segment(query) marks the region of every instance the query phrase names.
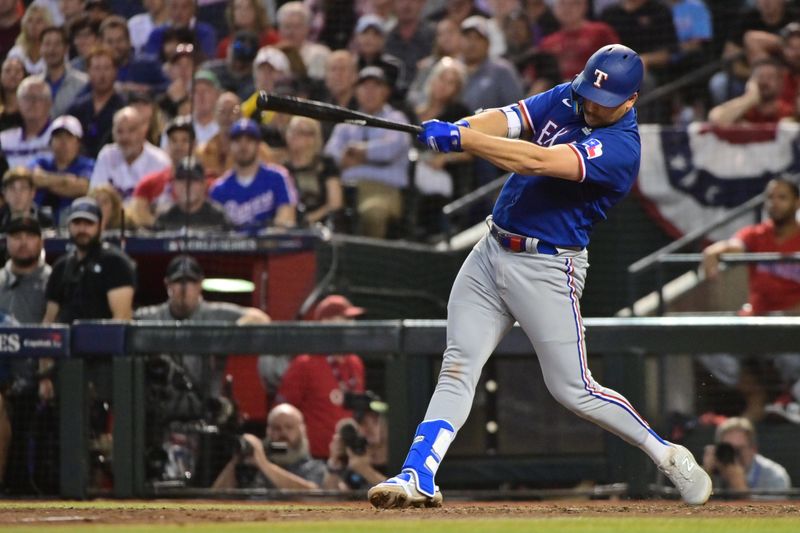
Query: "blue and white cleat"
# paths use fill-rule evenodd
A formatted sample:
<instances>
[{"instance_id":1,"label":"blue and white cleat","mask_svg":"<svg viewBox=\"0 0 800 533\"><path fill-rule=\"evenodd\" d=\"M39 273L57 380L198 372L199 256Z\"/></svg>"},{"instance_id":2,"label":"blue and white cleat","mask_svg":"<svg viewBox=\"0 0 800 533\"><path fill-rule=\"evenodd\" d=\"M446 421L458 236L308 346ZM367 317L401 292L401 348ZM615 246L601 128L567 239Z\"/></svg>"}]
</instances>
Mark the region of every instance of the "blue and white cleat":
<instances>
[{"instance_id":1,"label":"blue and white cleat","mask_svg":"<svg viewBox=\"0 0 800 533\"><path fill-rule=\"evenodd\" d=\"M423 493L417 488L417 474L411 469L406 469L398 475L376 485L368 491L368 500L377 509L399 509L413 507L419 508L423 507L430 508L442 507L443 496L436 485L432 497Z\"/></svg>"}]
</instances>

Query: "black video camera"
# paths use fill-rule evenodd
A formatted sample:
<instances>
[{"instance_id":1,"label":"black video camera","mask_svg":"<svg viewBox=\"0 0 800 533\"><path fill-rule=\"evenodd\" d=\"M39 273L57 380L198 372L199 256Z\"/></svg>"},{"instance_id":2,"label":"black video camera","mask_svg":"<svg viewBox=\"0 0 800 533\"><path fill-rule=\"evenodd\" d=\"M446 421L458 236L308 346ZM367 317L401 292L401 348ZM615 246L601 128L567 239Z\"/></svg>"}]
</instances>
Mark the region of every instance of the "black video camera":
<instances>
[{"instance_id":1,"label":"black video camera","mask_svg":"<svg viewBox=\"0 0 800 533\"><path fill-rule=\"evenodd\" d=\"M339 429L339 435L345 447L351 450L355 454L361 456L365 455L367 450L367 440L360 432L357 426L352 422L348 422L341 425Z\"/></svg>"},{"instance_id":2,"label":"black video camera","mask_svg":"<svg viewBox=\"0 0 800 533\"><path fill-rule=\"evenodd\" d=\"M726 466L734 464L738 457L738 452L731 444L722 442L724 443L718 443L715 447L715 458L717 463Z\"/></svg>"}]
</instances>

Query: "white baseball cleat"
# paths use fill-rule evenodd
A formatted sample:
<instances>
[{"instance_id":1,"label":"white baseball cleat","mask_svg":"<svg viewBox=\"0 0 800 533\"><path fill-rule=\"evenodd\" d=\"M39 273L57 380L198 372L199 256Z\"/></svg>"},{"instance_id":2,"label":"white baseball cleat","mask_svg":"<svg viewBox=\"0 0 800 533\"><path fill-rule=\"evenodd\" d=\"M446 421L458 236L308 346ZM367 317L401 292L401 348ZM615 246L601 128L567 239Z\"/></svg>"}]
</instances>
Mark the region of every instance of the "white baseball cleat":
<instances>
[{"instance_id":1,"label":"white baseball cleat","mask_svg":"<svg viewBox=\"0 0 800 533\"><path fill-rule=\"evenodd\" d=\"M405 470L398 475L374 486L368 492L368 500L375 507L379 509L396 509L412 507L441 507L443 498L437 486L433 496L429 496L419 491L416 485L415 476Z\"/></svg>"},{"instance_id":2,"label":"white baseball cleat","mask_svg":"<svg viewBox=\"0 0 800 533\"><path fill-rule=\"evenodd\" d=\"M696 461L691 452L683 446L674 445L668 458L657 467L669 478L678 490L684 502L690 505L704 505L709 498L712 491L712 482L709 476Z\"/></svg>"}]
</instances>

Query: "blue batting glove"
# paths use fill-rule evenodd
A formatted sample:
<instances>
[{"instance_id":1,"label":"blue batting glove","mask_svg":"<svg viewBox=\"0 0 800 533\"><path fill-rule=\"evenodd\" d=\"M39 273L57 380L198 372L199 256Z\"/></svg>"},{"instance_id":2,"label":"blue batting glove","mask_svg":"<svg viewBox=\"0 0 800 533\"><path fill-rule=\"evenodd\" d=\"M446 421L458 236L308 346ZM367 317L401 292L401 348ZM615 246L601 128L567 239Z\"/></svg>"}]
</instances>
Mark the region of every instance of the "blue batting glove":
<instances>
[{"instance_id":1,"label":"blue batting glove","mask_svg":"<svg viewBox=\"0 0 800 533\"><path fill-rule=\"evenodd\" d=\"M461 134L458 126L454 124L437 120L431 120L423 123L423 130L418 136L418 140L436 152L448 153L449 152L461 152Z\"/></svg>"}]
</instances>

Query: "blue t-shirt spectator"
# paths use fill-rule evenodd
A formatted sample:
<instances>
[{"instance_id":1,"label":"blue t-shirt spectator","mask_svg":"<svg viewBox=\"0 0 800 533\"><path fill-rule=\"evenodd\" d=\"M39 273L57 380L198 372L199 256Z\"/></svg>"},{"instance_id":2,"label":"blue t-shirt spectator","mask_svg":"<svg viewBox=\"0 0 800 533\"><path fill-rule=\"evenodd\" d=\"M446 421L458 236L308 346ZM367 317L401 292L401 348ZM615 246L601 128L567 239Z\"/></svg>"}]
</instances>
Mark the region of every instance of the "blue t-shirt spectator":
<instances>
[{"instance_id":1,"label":"blue t-shirt spectator","mask_svg":"<svg viewBox=\"0 0 800 533\"><path fill-rule=\"evenodd\" d=\"M67 166L63 169L59 170L56 165L55 158L51 155L36 158L30 168L40 168L48 172L63 174L71 174L77 177L84 179L89 182L94 168L95 162L93 159L80 155ZM52 209L52 217L57 226L60 222L60 215L62 212L66 213L74 198L58 195L44 188L38 188L34 201L40 208L48 206Z\"/></svg>"},{"instance_id":2,"label":"blue t-shirt spectator","mask_svg":"<svg viewBox=\"0 0 800 533\"><path fill-rule=\"evenodd\" d=\"M231 170L216 181L209 194L210 198L222 206L234 226L238 229L255 229L267 227L275 216L279 207L286 204L297 205L297 194L291 179L283 167L261 164L251 181L244 183L238 178L236 172Z\"/></svg>"}]
</instances>

